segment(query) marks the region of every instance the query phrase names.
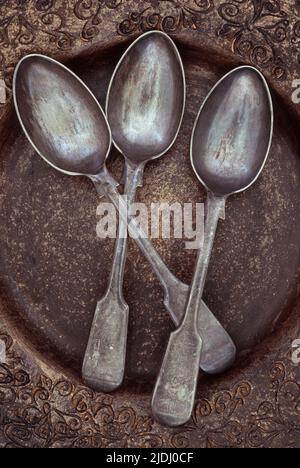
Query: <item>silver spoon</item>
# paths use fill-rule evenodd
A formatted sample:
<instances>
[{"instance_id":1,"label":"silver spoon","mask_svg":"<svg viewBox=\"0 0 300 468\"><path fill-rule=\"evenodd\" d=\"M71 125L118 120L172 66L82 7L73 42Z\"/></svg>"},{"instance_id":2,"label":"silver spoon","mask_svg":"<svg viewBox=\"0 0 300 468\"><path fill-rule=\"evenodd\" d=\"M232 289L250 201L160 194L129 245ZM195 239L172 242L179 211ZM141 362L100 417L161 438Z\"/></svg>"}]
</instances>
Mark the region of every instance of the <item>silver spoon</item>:
<instances>
[{"instance_id":1,"label":"silver spoon","mask_svg":"<svg viewBox=\"0 0 300 468\"><path fill-rule=\"evenodd\" d=\"M182 122L185 105L185 93L186 87L183 67L179 53L174 43L166 34L159 32L150 32L139 37L127 50L119 62L111 79L106 102L106 113L116 148L125 156L125 190L128 206L134 201L137 187L142 185L144 167L148 161L158 158L167 152L176 140ZM121 385L124 376L129 307L123 296L123 282L127 251L127 224L121 221L108 288L103 298L98 302L86 352L83 370L84 374L88 373L91 360L95 341L106 338L110 345L110 360L115 363L114 369L117 373L113 376L109 359L104 360L110 366L106 369L101 361L93 363L94 378L101 384L101 388L107 387L112 391ZM110 321L111 336L107 337L107 321ZM98 356L102 361L104 356Z\"/></svg>"},{"instance_id":2,"label":"silver spoon","mask_svg":"<svg viewBox=\"0 0 300 468\"><path fill-rule=\"evenodd\" d=\"M246 66L237 68L222 78L212 90L202 105L194 126L191 143L191 162L197 176L208 192L204 247L199 254L182 324L170 337L168 345L153 395L152 406L154 416L161 423L170 426L178 426L187 422L191 417L196 392L202 345L202 339L197 328L197 319L201 305L203 291L219 217L224 213L226 200L229 195L245 190L255 182L263 168L270 149L273 131L273 107L269 88L262 74L254 68Z\"/></svg>"},{"instance_id":3,"label":"silver spoon","mask_svg":"<svg viewBox=\"0 0 300 468\"><path fill-rule=\"evenodd\" d=\"M119 62L111 79L106 102L106 113L116 147L126 158L125 172L126 176L125 191L129 205L134 201L137 188L142 184L144 167L148 161L158 158L168 151L176 140L182 121L185 105L185 80L183 66L175 44L166 34L159 32L150 32L139 37L127 50ZM116 242L114 259L108 287L103 299L98 303L85 356L85 364L91 362L91 354L94 348L94 341L100 339L104 334L112 349L109 352L112 361L119 364L116 375L112 376L111 365L106 369L101 362L95 364L95 378L105 386L106 380L111 391L120 386L124 376L129 307L123 296L123 281L127 250L127 224L121 221L119 228L119 235ZM113 334L107 338L107 320L111 322L110 329Z\"/></svg>"},{"instance_id":4,"label":"silver spoon","mask_svg":"<svg viewBox=\"0 0 300 468\"><path fill-rule=\"evenodd\" d=\"M121 208L121 217L130 221L129 226L135 240L151 265L163 287L165 295L165 304L177 326L182 319L189 288L175 277L166 266L143 231L127 213L127 207L116 188L117 184L108 173L105 162L111 146L111 135L106 118L98 102L83 82L67 68L51 58L35 54L24 57L16 67L13 82L13 94L16 111L23 130L29 141L39 155L54 168L68 175L85 175L92 180L100 196L107 195L117 209ZM207 331L208 340L204 341L205 352L203 354L202 369L210 373L218 373L228 368L233 363L235 356L235 347L229 336L204 303L199 318L199 328ZM101 357L107 355L106 349L109 344L96 341L88 362L84 364L84 381L94 388L99 389L101 385L94 376Z\"/></svg>"}]
</instances>

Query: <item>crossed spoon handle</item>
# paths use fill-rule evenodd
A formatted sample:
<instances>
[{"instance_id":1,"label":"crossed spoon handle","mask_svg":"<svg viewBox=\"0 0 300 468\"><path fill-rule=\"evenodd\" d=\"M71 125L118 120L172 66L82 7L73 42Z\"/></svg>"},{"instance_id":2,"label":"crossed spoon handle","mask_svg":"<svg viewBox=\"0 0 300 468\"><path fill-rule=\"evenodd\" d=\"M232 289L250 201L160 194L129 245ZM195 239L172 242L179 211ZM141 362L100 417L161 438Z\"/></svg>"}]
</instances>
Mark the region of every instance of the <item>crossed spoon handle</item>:
<instances>
[{"instance_id":1,"label":"crossed spoon handle","mask_svg":"<svg viewBox=\"0 0 300 468\"><path fill-rule=\"evenodd\" d=\"M201 306L201 301L216 231L218 220L224 211L226 198L209 194L207 205L207 218L205 230L205 236L203 248L199 253L196 268L193 279L183 321L180 327L171 334L153 394L152 409L154 417L162 424L169 426L178 426L186 423L191 417L196 393L200 361L203 342L197 328L197 321Z\"/></svg>"},{"instance_id":2,"label":"crossed spoon handle","mask_svg":"<svg viewBox=\"0 0 300 468\"><path fill-rule=\"evenodd\" d=\"M129 308L123 297L123 282L127 251L127 224L120 218L119 233L116 242L113 263L108 287L104 296L97 304L89 339L83 362L82 373L84 381L98 391L113 391L120 386L124 378L125 366ZM221 371L233 362L235 355L235 347L230 337L203 302L199 316L198 331L202 330L204 346L203 358L200 365L204 371L214 373ZM153 247L145 246L144 237L139 241L143 244L143 251L151 262L156 264L156 273L165 290L165 304L176 326L178 326L182 318L189 288L174 277L166 268L158 254ZM142 182L144 164L133 165L126 161L126 172L125 193L127 197L128 210L134 200L137 188ZM164 270L160 269L163 264Z\"/></svg>"},{"instance_id":3,"label":"crossed spoon handle","mask_svg":"<svg viewBox=\"0 0 300 468\"><path fill-rule=\"evenodd\" d=\"M128 325L129 311L129 307L123 296L123 283L127 252L127 223L121 218L119 224L119 231L116 241L113 262L108 287L105 294L97 304L83 363L82 370L82 376L85 382L96 390L101 391L110 392L115 390L121 385L124 378L126 355ZM140 185L143 174L144 165L132 166L126 162L126 172L125 193L127 197L128 207L134 201L137 188Z\"/></svg>"},{"instance_id":4,"label":"crossed spoon handle","mask_svg":"<svg viewBox=\"0 0 300 468\"><path fill-rule=\"evenodd\" d=\"M189 286L183 283L176 278L167 267L149 239L143 230L133 217L128 212L126 204L124 200L120 195L116 188L116 183L106 170L105 173L91 178L100 196L106 195L111 201L119 212L121 216L128 224L129 231L133 238L152 267L164 290L164 303L175 325L178 326L181 322L184 316L185 307L189 292ZM198 330L202 332L203 336L203 347L200 366L204 372L211 374L216 374L226 371L233 363L236 356L236 348L230 336L208 308L202 300L202 302L197 324Z\"/></svg>"}]
</instances>

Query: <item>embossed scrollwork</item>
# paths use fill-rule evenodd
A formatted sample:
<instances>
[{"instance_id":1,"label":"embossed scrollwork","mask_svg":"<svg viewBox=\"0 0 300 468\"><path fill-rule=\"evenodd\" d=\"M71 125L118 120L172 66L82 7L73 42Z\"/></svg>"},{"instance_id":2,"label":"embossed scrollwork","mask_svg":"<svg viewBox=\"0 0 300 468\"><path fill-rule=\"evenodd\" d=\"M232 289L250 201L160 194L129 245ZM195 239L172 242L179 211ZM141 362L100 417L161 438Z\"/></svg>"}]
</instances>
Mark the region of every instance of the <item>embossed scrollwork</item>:
<instances>
[{"instance_id":1,"label":"embossed scrollwork","mask_svg":"<svg viewBox=\"0 0 300 468\"><path fill-rule=\"evenodd\" d=\"M231 39L234 52L243 57L250 60L254 65L262 69L269 68L276 79L285 79L288 70L276 49L276 44L280 44L287 39L289 25L288 14L285 10L283 10L277 0L261 0L257 1L249 0L232 0L219 5L218 12L223 21L221 28L220 27L218 36ZM248 8L242 8L245 4Z\"/></svg>"},{"instance_id":2,"label":"embossed scrollwork","mask_svg":"<svg viewBox=\"0 0 300 468\"><path fill-rule=\"evenodd\" d=\"M73 35L64 26L64 17L56 7L56 0L32 0L33 5L34 19L31 14L32 10L26 7L26 2L18 2L17 5L13 2L3 2L0 4L1 12L0 18L4 18L0 22L0 45L5 47L18 45L27 46L34 43L39 35L44 35L49 38L50 42L56 44L59 49L66 49L71 47L74 40Z\"/></svg>"},{"instance_id":3,"label":"embossed scrollwork","mask_svg":"<svg viewBox=\"0 0 300 468\"><path fill-rule=\"evenodd\" d=\"M168 0L161 2L155 0L150 2L151 6L143 9L142 11L134 11L124 20L119 25L118 31L122 35L128 35L138 30L145 31L156 29L160 29L167 33L175 33L181 28L185 28L197 30L202 28L205 29L205 16L211 12L214 8L214 4L213 0L195 0L186 2L182 2L174 0ZM164 3L164 11L160 10L160 3Z\"/></svg>"},{"instance_id":4,"label":"embossed scrollwork","mask_svg":"<svg viewBox=\"0 0 300 468\"><path fill-rule=\"evenodd\" d=\"M82 38L87 41L91 41L93 39L99 34L102 18L101 14L103 9L116 9L121 5L123 0L77 0L74 9L74 13L78 19L84 21L84 25L81 34Z\"/></svg>"}]
</instances>

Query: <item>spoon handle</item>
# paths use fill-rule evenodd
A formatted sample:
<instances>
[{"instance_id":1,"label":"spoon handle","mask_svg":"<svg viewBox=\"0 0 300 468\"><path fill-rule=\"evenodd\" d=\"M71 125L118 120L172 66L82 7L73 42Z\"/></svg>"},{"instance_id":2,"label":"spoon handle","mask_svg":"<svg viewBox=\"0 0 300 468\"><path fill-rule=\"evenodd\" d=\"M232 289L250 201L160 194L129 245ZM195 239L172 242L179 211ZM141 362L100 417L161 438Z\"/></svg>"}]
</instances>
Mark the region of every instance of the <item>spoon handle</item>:
<instances>
[{"instance_id":1,"label":"spoon handle","mask_svg":"<svg viewBox=\"0 0 300 468\"><path fill-rule=\"evenodd\" d=\"M172 310L171 314L173 319L180 321L183 316L183 308L187 298L188 286L181 282L173 275L155 249L152 244L147 235L141 226L136 220L134 216L129 213L128 206L116 188L116 183L107 170L99 175L91 178L100 196L105 195L113 204L119 213L122 219L126 221L128 225L128 229L130 234L141 250L151 265L163 288L165 293L165 303L168 308ZM175 294L180 296L180 311L173 311L173 307L176 303Z\"/></svg>"},{"instance_id":2,"label":"spoon handle","mask_svg":"<svg viewBox=\"0 0 300 468\"><path fill-rule=\"evenodd\" d=\"M124 215L130 222L130 226L131 232L134 232L134 239L137 244L152 267L164 290L164 303L176 327L181 323L184 316L185 307L189 293L189 286L183 283L174 276L165 264L153 245L140 226L129 218L127 211ZM203 348L201 358L201 368L207 373L212 374L216 374L226 371L233 363L236 356L236 348L230 336L203 301L198 320L198 331L203 330ZM121 198L116 188L116 183L106 171L103 177L99 176L92 179L97 190L101 197L105 191L106 196L110 199L118 211L120 210L119 201Z\"/></svg>"},{"instance_id":3,"label":"spoon handle","mask_svg":"<svg viewBox=\"0 0 300 468\"><path fill-rule=\"evenodd\" d=\"M203 249L199 252L196 268L190 291L189 298L186 307L185 316L181 325L176 331L171 334L159 375L156 384L153 395L152 404L153 415L160 423L170 426L178 426L186 423L191 417L196 393L202 346L202 339L199 334L197 327L201 305L201 301L214 240L219 217L224 209L226 199L208 194L208 209Z\"/></svg>"},{"instance_id":4,"label":"spoon handle","mask_svg":"<svg viewBox=\"0 0 300 468\"><path fill-rule=\"evenodd\" d=\"M124 378L126 355L129 308L123 296L123 283L127 252L127 223L121 218L119 224L119 230L116 242L114 255L111 273L107 290L103 297L97 304L83 363L82 372L83 380L94 389L98 391L110 392L116 390L121 384ZM129 206L134 200L137 188L141 183L145 164L133 166L126 162L126 173L125 192Z\"/></svg>"}]
</instances>

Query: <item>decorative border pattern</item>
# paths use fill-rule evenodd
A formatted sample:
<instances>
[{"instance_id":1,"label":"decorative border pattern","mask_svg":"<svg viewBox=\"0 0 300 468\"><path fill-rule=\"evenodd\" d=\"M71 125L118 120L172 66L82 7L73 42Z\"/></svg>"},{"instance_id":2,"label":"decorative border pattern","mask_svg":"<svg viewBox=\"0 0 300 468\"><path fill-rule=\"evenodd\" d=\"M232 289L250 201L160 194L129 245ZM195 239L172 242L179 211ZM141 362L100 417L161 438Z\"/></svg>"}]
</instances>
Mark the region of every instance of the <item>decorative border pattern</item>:
<instances>
[{"instance_id":1,"label":"decorative border pattern","mask_svg":"<svg viewBox=\"0 0 300 468\"><path fill-rule=\"evenodd\" d=\"M0 333L0 337L7 345L7 362L0 365L0 447L22 448L29 447L47 448L54 447L101 448L164 447L183 448L192 446L211 448L291 446L296 447L299 442L300 428L299 422L300 404L300 383L289 376L284 362L277 362L272 367L266 383L272 389L267 401L263 400L254 410L249 418L243 418L244 412L249 413L255 401L251 399L253 392L253 386L248 381L237 381L230 390L216 390L210 399L198 399L191 422L182 428L162 432L160 427L148 416L140 415L138 410L131 404L116 405L112 396L96 394L91 390L75 384L63 377L54 379L44 374L34 373L32 368L28 370L20 355L15 351L13 341L7 333Z\"/></svg>"}]
</instances>

